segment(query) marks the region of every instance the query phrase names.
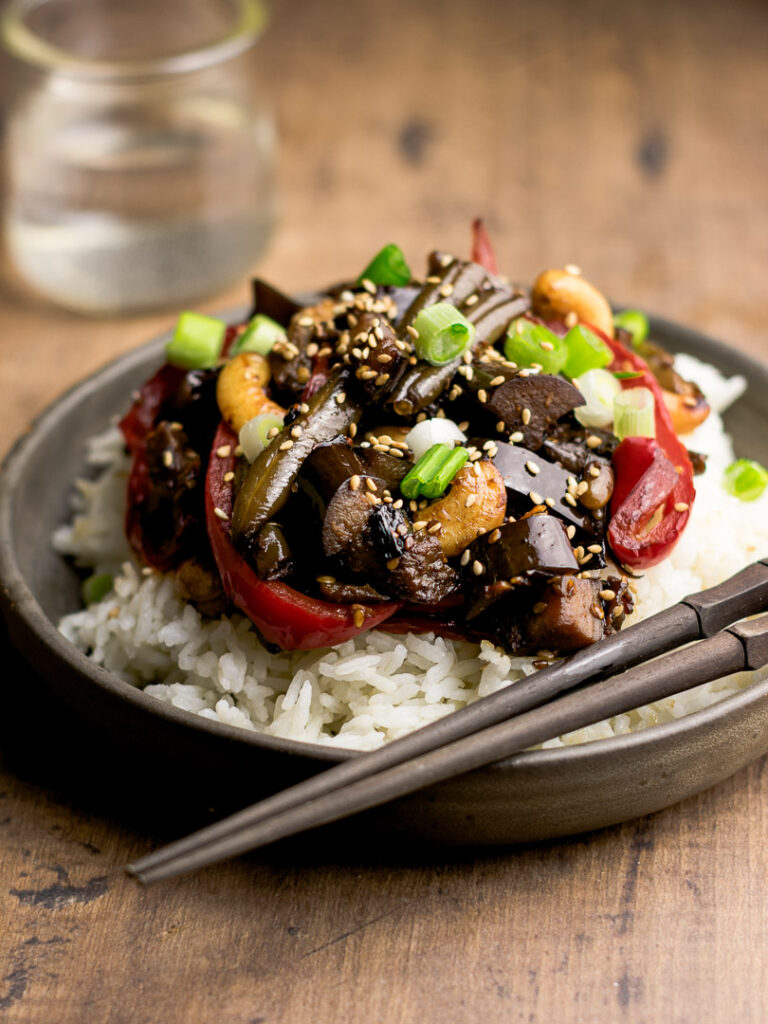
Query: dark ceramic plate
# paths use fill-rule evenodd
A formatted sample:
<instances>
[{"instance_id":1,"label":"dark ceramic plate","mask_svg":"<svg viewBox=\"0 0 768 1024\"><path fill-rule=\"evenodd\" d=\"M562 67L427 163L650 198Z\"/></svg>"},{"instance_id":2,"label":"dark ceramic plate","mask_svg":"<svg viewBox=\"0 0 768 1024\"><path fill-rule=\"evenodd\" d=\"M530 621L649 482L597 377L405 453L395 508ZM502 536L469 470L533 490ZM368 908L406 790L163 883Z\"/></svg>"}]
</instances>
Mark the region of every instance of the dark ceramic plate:
<instances>
[{"instance_id":1,"label":"dark ceramic plate","mask_svg":"<svg viewBox=\"0 0 768 1024\"><path fill-rule=\"evenodd\" d=\"M7 457L0 482L0 574L3 612L11 642L48 688L52 699L63 702L98 730L99 735L144 758L155 757L190 784L205 782L208 792L222 786L233 801L247 803L353 753L256 734L203 719L155 700L89 661L55 630L58 617L79 607L78 578L69 565L52 551L49 540L54 528L68 518L72 481L83 473L84 442L127 405L131 393L161 361L162 338L114 362L66 394L47 411ZM579 746L524 753L440 785L375 811L375 821L391 832L405 832L446 843L510 843L577 833L626 820L670 805L719 782L768 749L768 680L683 719L629 735ZM760 364L700 334L661 320L653 321L654 337L673 351L686 351L717 364L726 374L743 373L749 381L748 393L726 417L738 450L768 464L768 370Z\"/></svg>"}]
</instances>

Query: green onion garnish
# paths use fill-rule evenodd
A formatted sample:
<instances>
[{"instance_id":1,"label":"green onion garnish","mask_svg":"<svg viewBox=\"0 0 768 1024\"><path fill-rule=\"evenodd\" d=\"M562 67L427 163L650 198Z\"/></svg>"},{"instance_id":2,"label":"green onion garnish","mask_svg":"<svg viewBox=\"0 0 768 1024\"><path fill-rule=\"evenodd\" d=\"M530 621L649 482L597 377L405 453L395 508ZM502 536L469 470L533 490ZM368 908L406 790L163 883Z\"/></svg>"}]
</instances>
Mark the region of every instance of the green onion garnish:
<instances>
[{"instance_id":1,"label":"green onion garnish","mask_svg":"<svg viewBox=\"0 0 768 1024\"><path fill-rule=\"evenodd\" d=\"M558 374L565 365L568 353L564 340L544 326L520 316L510 327L504 345L505 358L521 367L540 366L545 374Z\"/></svg>"},{"instance_id":2,"label":"green onion garnish","mask_svg":"<svg viewBox=\"0 0 768 1024\"><path fill-rule=\"evenodd\" d=\"M612 424L614 413L614 402L621 389L621 385L609 371L599 368L588 371L579 378L574 379L574 383L581 391L584 403L574 409L574 415L577 421L587 428L604 428Z\"/></svg>"},{"instance_id":3,"label":"green onion garnish","mask_svg":"<svg viewBox=\"0 0 768 1024\"><path fill-rule=\"evenodd\" d=\"M388 244L382 248L370 262L357 280L358 285L365 279L376 285L404 286L412 280L412 273L405 260L402 250L396 244Z\"/></svg>"},{"instance_id":4,"label":"green onion garnish","mask_svg":"<svg viewBox=\"0 0 768 1024\"><path fill-rule=\"evenodd\" d=\"M438 303L422 310L415 318L413 326L418 335L413 342L416 355L432 365L440 366L452 361L473 345L476 331L474 325L468 321L458 309L449 303Z\"/></svg>"},{"instance_id":5,"label":"green onion garnish","mask_svg":"<svg viewBox=\"0 0 768 1024\"><path fill-rule=\"evenodd\" d=\"M180 315L172 339L166 344L166 358L169 363L185 369L207 369L213 367L219 359L226 331L226 324L221 320L193 312L185 312Z\"/></svg>"},{"instance_id":6,"label":"green onion garnish","mask_svg":"<svg viewBox=\"0 0 768 1024\"><path fill-rule=\"evenodd\" d=\"M100 602L112 588L114 583L112 575L107 573L92 575L83 581L81 588L81 593L83 601L85 605L89 605Z\"/></svg>"},{"instance_id":7,"label":"green onion garnish","mask_svg":"<svg viewBox=\"0 0 768 1024\"><path fill-rule=\"evenodd\" d=\"M273 414L266 413L258 415L245 423L239 433L238 440L248 461L252 463L257 457L270 443L273 438L282 428L284 424L283 418ZM268 436L272 430L277 431L272 437Z\"/></svg>"},{"instance_id":8,"label":"green onion garnish","mask_svg":"<svg viewBox=\"0 0 768 1024\"><path fill-rule=\"evenodd\" d=\"M255 352L262 355L268 355L277 341L285 339L286 335L285 329L271 318L263 314L257 314L250 321L245 330L238 338L232 350L233 356L242 352Z\"/></svg>"},{"instance_id":9,"label":"green onion garnish","mask_svg":"<svg viewBox=\"0 0 768 1024\"><path fill-rule=\"evenodd\" d=\"M628 331L632 336L632 341L634 346L638 346L648 337L649 331L649 324L647 316L642 312L638 310L625 310L614 315L613 320L614 326Z\"/></svg>"},{"instance_id":10,"label":"green onion garnish","mask_svg":"<svg viewBox=\"0 0 768 1024\"><path fill-rule=\"evenodd\" d=\"M617 380L628 380L641 378L645 375L639 371L627 371L623 372L614 372L613 375Z\"/></svg>"},{"instance_id":11,"label":"green onion garnish","mask_svg":"<svg viewBox=\"0 0 768 1024\"><path fill-rule=\"evenodd\" d=\"M593 331L582 325L577 325L570 330L564 340L567 351L567 355L563 371L569 378L579 377L590 369L603 368L609 365L613 358L613 354L609 348Z\"/></svg>"},{"instance_id":12,"label":"green onion garnish","mask_svg":"<svg viewBox=\"0 0 768 1024\"><path fill-rule=\"evenodd\" d=\"M639 387L622 391L614 400L613 432L621 441L626 437L655 437L655 397L649 388Z\"/></svg>"},{"instance_id":13,"label":"green onion garnish","mask_svg":"<svg viewBox=\"0 0 768 1024\"><path fill-rule=\"evenodd\" d=\"M726 490L731 494L743 501L754 501L763 494L768 484L768 471L756 461L740 458L733 462L725 471L723 483Z\"/></svg>"},{"instance_id":14,"label":"green onion garnish","mask_svg":"<svg viewBox=\"0 0 768 1024\"><path fill-rule=\"evenodd\" d=\"M445 492L450 484L469 458L469 451L461 446L452 450L430 482L424 484L420 491L421 496L431 499L437 498Z\"/></svg>"},{"instance_id":15,"label":"green onion garnish","mask_svg":"<svg viewBox=\"0 0 768 1024\"><path fill-rule=\"evenodd\" d=\"M463 448L453 448L449 445L440 443L434 445L419 459L400 484L401 493L408 499L414 499L420 496L436 498L447 488L469 457L469 452Z\"/></svg>"}]
</instances>

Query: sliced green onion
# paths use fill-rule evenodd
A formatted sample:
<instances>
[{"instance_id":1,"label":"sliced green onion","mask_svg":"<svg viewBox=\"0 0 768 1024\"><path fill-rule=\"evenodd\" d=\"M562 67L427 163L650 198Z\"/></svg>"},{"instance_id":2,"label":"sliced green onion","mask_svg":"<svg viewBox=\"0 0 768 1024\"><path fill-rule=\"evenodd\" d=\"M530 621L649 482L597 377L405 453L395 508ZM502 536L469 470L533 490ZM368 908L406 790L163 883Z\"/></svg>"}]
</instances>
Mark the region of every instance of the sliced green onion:
<instances>
[{"instance_id":1,"label":"sliced green onion","mask_svg":"<svg viewBox=\"0 0 768 1024\"><path fill-rule=\"evenodd\" d=\"M239 432L238 440L248 461L252 463L261 452L268 446L272 439L268 434L276 427L278 432L282 429L284 422L283 418L273 414L261 414L246 422Z\"/></svg>"},{"instance_id":2,"label":"sliced green onion","mask_svg":"<svg viewBox=\"0 0 768 1024\"><path fill-rule=\"evenodd\" d=\"M251 320L244 331L238 338L232 350L233 356L242 352L255 352L262 355L268 355L277 341L285 339L286 335L285 329L275 321L263 314L257 314Z\"/></svg>"},{"instance_id":3,"label":"sliced green onion","mask_svg":"<svg viewBox=\"0 0 768 1024\"><path fill-rule=\"evenodd\" d=\"M626 371L622 372L613 372L613 375L616 380L626 380L642 378L645 375L639 371Z\"/></svg>"},{"instance_id":4,"label":"sliced green onion","mask_svg":"<svg viewBox=\"0 0 768 1024\"><path fill-rule=\"evenodd\" d=\"M655 399L651 390L643 387L639 387L622 391L614 400L613 432L621 441L626 437L655 437Z\"/></svg>"},{"instance_id":5,"label":"sliced green onion","mask_svg":"<svg viewBox=\"0 0 768 1024\"><path fill-rule=\"evenodd\" d=\"M505 358L521 367L540 366L545 374L558 374L565 365L568 353L564 340L543 325L537 324L521 316L513 322L509 329L504 345Z\"/></svg>"},{"instance_id":6,"label":"sliced green onion","mask_svg":"<svg viewBox=\"0 0 768 1024\"><path fill-rule=\"evenodd\" d=\"M418 335L413 342L417 356L435 366L440 366L452 361L473 345L476 331L474 325L464 317L458 309L449 303L438 303L422 310L415 318L413 326Z\"/></svg>"},{"instance_id":7,"label":"sliced green onion","mask_svg":"<svg viewBox=\"0 0 768 1024\"><path fill-rule=\"evenodd\" d=\"M102 600L113 587L114 583L112 575L107 573L92 575L83 581L81 588L81 593L84 604L89 605L96 603Z\"/></svg>"},{"instance_id":8,"label":"sliced green onion","mask_svg":"<svg viewBox=\"0 0 768 1024\"><path fill-rule=\"evenodd\" d=\"M396 244L388 244L382 248L370 262L357 280L358 285L365 279L376 285L404 286L412 280L412 273L405 260L402 250Z\"/></svg>"},{"instance_id":9,"label":"sliced green onion","mask_svg":"<svg viewBox=\"0 0 768 1024\"><path fill-rule=\"evenodd\" d=\"M625 310L614 315L613 320L614 326L628 331L632 336L633 345L637 346L647 339L649 332L649 324L647 316L642 312L638 310Z\"/></svg>"},{"instance_id":10,"label":"sliced green onion","mask_svg":"<svg viewBox=\"0 0 768 1024\"><path fill-rule=\"evenodd\" d=\"M449 444L434 444L417 462L400 484L401 493L408 499L414 499L420 496L437 497L446 489L469 457L469 452L462 448L452 448Z\"/></svg>"},{"instance_id":11,"label":"sliced green onion","mask_svg":"<svg viewBox=\"0 0 768 1024\"><path fill-rule=\"evenodd\" d=\"M166 344L166 358L169 363L185 369L207 369L213 367L219 359L226 331L226 324L218 319L193 312L185 312L180 315L172 339Z\"/></svg>"},{"instance_id":12,"label":"sliced green onion","mask_svg":"<svg viewBox=\"0 0 768 1024\"><path fill-rule=\"evenodd\" d=\"M570 330L565 338L565 344L567 351L567 355L563 371L569 378L575 378L592 369L607 367L613 359L613 355L610 349L593 331L582 325L577 325Z\"/></svg>"},{"instance_id":13,"label":"sliced green onion","mask_svg":"<svg viewBox=\"0 0 768 1024\"><path fill-rule=\"evenodd\" d=\"M469 457L469 451L461 446L452 450L434 477L422 487L420 493L423 497L431 499L437 498L445 492L455 477L466 463Z\"/></svg>"},{"instance_id":14,"label":"sliced green onion","mask_svg":"<svg viewBox=\"0 0 768 1024\"><path fill-rule=\"evenodd\" d=\"M574 410L574 415L578 422L588 428L606 428L614 419L614 400L621 391L621 385L609 371L599 368L588 371L574 380L574 384L580 389L585 403Z\"/></svg>"},{"instance_id":15,"label":"sliced green onion","mask_svg":"<svg viewBox=\"0 0 768 1024\"><path fill-rule=\"evenodd\" d=\"M756 461L740 458L735 461L725 470L724 479L724 487L731 494L743 501L754 501L762 495L768 485L768 470Z\"/></svg>"}]
</instances>

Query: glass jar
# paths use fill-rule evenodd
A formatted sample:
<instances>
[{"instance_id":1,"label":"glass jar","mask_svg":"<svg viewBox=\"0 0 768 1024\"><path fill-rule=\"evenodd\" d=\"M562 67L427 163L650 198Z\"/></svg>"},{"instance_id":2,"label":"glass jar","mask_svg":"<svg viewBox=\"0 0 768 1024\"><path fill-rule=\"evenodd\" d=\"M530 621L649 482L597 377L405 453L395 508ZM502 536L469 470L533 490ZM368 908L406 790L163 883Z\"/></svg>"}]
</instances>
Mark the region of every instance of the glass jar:
<instances>
[{"instance_id":1,"label":"glass jar","mask_svg":"<svg viewBox=\"0 0 768 1024\"><path fill-rule=\"evenodd\" d=\"M270 237L274 216L274 130L255 85L255 44L265 25L265 10L256 0L25 0L10 0L2 18L2 39L20 67L7 118L4 230L9 259L26 283L58 304L88 313L111 314L182 305L219 291L247 275Z\"/></svg>"}]
</instances>

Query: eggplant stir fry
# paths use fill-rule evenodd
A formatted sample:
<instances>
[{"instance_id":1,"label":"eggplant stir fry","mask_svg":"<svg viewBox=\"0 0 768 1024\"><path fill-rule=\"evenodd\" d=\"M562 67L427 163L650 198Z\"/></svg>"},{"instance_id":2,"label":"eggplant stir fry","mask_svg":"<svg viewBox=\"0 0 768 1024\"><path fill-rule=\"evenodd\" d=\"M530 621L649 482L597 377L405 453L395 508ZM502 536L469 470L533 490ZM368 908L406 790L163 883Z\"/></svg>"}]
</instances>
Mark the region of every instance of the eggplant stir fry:
<instances>
[{"instance_id":1,"label":"eggplant stir fry","mask_svg":"<svg viewBox=\"0 0 768 1024\"><path fill-rule=\"evenodd\" d=\"M127 519L127 536L143 563L176 573L182 592L205 613L215 616L233 605L249 617L268 644L287 649L334 645L378 625L390 631L434 631L453 638L488 639L510 651L547 657L585 647L618 629L633 606L626 576L665 558L685 528L694 496L692 459L678 436L702 421L709 411L701 393L676 374L671 356L647 339L648 321L637 311L614 315L604 297L573 267L543 272L530 290L512 286L500 276L483 226L476 223L471 261L432 252L422 279L415 278L397 246L386 246L356 280L331 288L304 306L261 281L254 281L254 308L244 323L232 325L194 313L183 313L167 350L167 363L145 384L121 426L132 458Z\"/></svg>"}]
</instances>

